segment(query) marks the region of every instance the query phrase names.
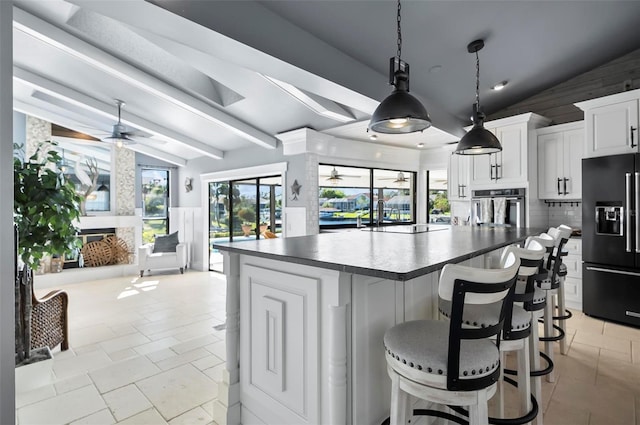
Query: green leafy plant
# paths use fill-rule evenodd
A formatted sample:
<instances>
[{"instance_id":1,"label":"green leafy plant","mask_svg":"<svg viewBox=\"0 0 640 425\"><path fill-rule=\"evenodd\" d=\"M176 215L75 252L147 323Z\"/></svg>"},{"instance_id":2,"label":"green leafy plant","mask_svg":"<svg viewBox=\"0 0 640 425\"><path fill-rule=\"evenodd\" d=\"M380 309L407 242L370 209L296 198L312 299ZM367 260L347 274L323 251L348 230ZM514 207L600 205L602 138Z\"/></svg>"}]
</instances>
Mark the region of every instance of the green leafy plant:
<instances>
[{"instance_id":1,"label":"green leafy plant","mask_svg":"<svg viewBox=\"0 0 640 425\"><path fill-rule=\"evenodd\" d=\"M46 255L62 255L80 246L77 224L80 216L80 203L82 199L76 192L72 184L65 180L64 174L55 166L62 159L56 150L45 150L45 144L40 144L33 155L23 161L20 146L14 144L14 225L17 235L17 253L25 266L17 272L15 292L16 296L15 310L16 320L16 364L28 363L31 353L30 338L32 270L37 269Z\"/></svg>"},{"instance_id":2,"label":"green leafy plant","mask_svg":"<svg viewBox=\"0 0 640 425\"><path fill-rule=\"evenodd\" d=\"M254 210L249 208L242 208L237 212L237 216L243 220L244 224L254 224L256 219L256 214Z\"/></svg>"}]
</instances>

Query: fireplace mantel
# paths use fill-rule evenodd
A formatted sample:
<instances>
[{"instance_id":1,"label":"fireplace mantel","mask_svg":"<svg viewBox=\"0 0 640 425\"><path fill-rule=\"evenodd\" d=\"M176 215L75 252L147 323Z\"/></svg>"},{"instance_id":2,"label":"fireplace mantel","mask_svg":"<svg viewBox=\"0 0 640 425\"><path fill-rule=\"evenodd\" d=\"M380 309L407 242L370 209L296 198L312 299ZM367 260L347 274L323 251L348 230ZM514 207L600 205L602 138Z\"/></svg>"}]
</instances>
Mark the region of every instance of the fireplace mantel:
<instances>
[{"instance_id":1,"label":"fireplace mantel","mask_svg":"<svg viewBox=\"0 0 640 425\"><path fill-rule=\"evenodd\" d=\"M83 230L85 229L108 228L120 228L133 227L135 228L142 227L142 217L135 215L124 215L120 216L104 215L97 215L93 216L84 216L80 217L79 227Z\"/></svg>"}]
</instances>

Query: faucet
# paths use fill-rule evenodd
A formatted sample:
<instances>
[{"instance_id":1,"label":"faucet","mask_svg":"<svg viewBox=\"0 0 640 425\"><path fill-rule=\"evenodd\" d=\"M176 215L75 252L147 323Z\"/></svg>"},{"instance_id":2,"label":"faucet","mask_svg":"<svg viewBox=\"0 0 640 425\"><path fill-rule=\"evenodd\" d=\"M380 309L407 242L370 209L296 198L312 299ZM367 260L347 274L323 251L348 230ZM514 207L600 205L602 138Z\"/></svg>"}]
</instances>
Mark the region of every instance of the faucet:
<instances>
[{"instance_id":1,"label":"faucet","mask_svg":"<svg viewBox=\"0 0 640 425\"><path fill-rule=\"evenodd\" d=\"M376 223L378 228L383 223L384 217L384 212L385 204L384 200L380 199L377 202L377 221Z\"/></svg>"}]
</instances>

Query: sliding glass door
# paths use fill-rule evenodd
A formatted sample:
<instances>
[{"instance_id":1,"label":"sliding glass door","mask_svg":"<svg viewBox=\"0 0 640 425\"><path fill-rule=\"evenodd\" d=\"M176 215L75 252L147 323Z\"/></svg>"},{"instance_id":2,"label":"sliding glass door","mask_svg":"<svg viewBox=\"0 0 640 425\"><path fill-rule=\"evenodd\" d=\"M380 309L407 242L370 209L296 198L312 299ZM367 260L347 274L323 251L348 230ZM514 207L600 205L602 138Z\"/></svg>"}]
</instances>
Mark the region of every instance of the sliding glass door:
<instances>
[{"instance_id":1,"label":"sliding glass door","mask_svg":"<svg viewBox=\"0 0 640 425\"><path fill-rule=\"evenodd\" d=\"M222 182L215 182L209 183L209 224L210 270L222 272L222 258L220 253L213 249L212 244L217 241L221 242L230 241L236 242L253 240L264 238L267 231L276 234L281 233L282 186L280 176L272 176Z\"/></svg>"}]
</instances>

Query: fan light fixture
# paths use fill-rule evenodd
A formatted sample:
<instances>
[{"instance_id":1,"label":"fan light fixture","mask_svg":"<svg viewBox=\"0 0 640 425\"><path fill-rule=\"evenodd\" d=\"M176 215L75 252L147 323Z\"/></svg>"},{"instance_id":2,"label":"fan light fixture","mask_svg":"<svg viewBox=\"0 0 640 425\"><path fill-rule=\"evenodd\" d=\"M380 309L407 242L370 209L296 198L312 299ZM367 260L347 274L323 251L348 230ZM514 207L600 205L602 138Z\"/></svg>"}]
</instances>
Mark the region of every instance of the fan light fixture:
<instances>
[{"instance_id":1,"label":"fan light fixture","mask_svg":"<svg viewBox=\"0 0 640 425\"><path fill-rule=\"evenodd\" d=\"M123 146L135 143L132 139L128 137L125 126L121 122L121 108L125 105L125 101L117 100L116 98L116 102L118 111L118 121L113 127L112 134L108 137L104 138L103 141L108 143L115 144L118 148L122 148Z\"/></svg>"},{"instance_id":2,"label":"fan light fixture","mask_svg":"<svg viewBox=\"0 0 640 425\"><path fill-rule=\"evenodd\" d=\"M335 167L334 167L331 172L329 177L326 179L329 181L334 185L336 185L342 178L339 174Z\"/></svg>"},{"instance_id":3,"label":"fan light fixture","mask_svg":"<svg viewBox=\"0 0 640 425\"><path fill-rule=\"evenodd\" d=\"M397 13L397 56L390 58L389 81L395 88L387 98L383 100L374 112L368 127L368 130L380 133L395 134L403 134L422 131L431 126L431 120L424 106L413 96L409 92L409 64L401 60L402 41L401 28L401 4L398 0Z\"/></svg>"},{"instance_id":4,"label":"fan light fixture","mask_svg":"<svg viewBox=\"0 0 640 425\"><path fill-rule=\"evenodd\" d=\"M480 106L479 89L479 62L478 51L484 47L484 41L480 39L470 43L467 47L468 53L475 53L476 57L476 101L473 107L473 114L472 118L473 126L466 135L462 137L456 148L455 153L465 155L474 155L489 154L502 151L502 147L495 135L483 127L485 116Z\"/></svg>"}]
</instances>

